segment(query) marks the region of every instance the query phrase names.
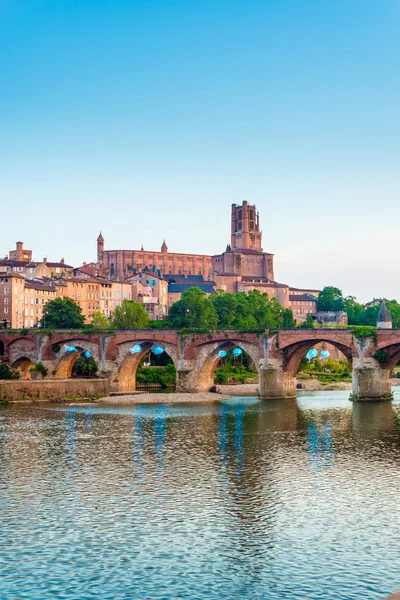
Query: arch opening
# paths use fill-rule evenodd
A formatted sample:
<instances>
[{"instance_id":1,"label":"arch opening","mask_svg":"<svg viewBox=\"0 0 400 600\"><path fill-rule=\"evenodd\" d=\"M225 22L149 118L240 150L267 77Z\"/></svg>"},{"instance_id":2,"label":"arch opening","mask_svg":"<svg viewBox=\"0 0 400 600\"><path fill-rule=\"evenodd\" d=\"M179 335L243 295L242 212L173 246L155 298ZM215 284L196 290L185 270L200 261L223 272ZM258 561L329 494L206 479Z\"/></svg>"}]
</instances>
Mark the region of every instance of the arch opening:
<instances>
[{"instance_id":1,"label":"arch opening","mask_svg":"<svg viewBox=\"0 0 400 600\"><path fill-rule=\"evenodd\" d=\"M72 341L64 343L59 352L59 359L54 374L57 379L65 379L74 377L95 378L99 369L96 359L93 355L93 349L79 344Z\"/></svg>"},{"instance_id":2,"label":"arch opening","mask_svg":"<svg viewBox=\"0 0 400 600\"><path fill-rule=\"evenodd\" d=\"M289 346L283 350L284 358L284 370L287 375L291 377L297 377L300 372L300 377L307 379L312 378L338 380L351 380L352 359L353 359L351 348L331 341L317 340L307 340Z\"/></svg>"},{"instance_id":3,"label":"arch opening","mask_svg":"<svg viewBox=\"0 0 400 600\"><path fill-rule=\"evenodd\" d=\"M395 344L393 345L384 347L377 350L374 355L375 360L379 363L383 371L389 378L393 376L400 377L400 344Z\"/></svg>"},{"instance_id":4,"label":"arch opening","mask_svg":"<svg viewBox=\"0 0 400 600\"><path fill-rule=\"evenodd\" d=\"M0 356L1 358L4 357L5 350L5 346L3 341L0 340Z\"/></svg>"},{"instance_id":5,"label":"arch opening","mask_svg":"<svg viewBox=\"0 0 400 600\"><path fill-rule=\"evenodd\" d=\"M29 380L31 377L30 369L35 366L33 362L27 357L21 357L14 362L11 366L11 370L16 373L18 373L20 379Z\"/></svg>"},{"instance_id":6,"label":"arch opening","mask_svg":"<svg viewBox=\"0 0 400 600\"><path fill-rule=\"evenodd\" d=\"M176 363L173 356L173 353L166 343L152 341L143 341L130 344L126 350L124 355L115 381L118 387L118 391L128 393L137 390L155 390L175 389L176 383Z\"/></svg>"},{"instance_id":7,"label":"arch opening","mask_svg":"<svg viewBox=\"0 0 400 600\"><path fill-rule=\"evenodd\" d=\"M304 358L310 350L315 349L318 351L318 355L321 360L320 353L325 349L327 344L328 344L336 348L345 358L339 360L347 360L351 368L353 357L351 348L335 342L319 339L317 340L305 340L284 348L283 352L284 358L284 371L292 376L296 376ZM329 352L329 356L325 356L327 360L330 356L331 352Z\"/></svg>"},{"instance_id":8,"label":"arch opening","mask_svg":"<svg viewBox=\"0 0 400 600\"><path fill-rule=\"evenodd\" d=\"M251 378L254 383L259 381L260 371L258 356L258 350L251 344L235 340L229 340L225 342L220 343L209 352L207 354L200 368L199 385L200 391L207 391L214 386L215 383L219 384L232 383L244 383Z\"/></svg>"}]
</instances>

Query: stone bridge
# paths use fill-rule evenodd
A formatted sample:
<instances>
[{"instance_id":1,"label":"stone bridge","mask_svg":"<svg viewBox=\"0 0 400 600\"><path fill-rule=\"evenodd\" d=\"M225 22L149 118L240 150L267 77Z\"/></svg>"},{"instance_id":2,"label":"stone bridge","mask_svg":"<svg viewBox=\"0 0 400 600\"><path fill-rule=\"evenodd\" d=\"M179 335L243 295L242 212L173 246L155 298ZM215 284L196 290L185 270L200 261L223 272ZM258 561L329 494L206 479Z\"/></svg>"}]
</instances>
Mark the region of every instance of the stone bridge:
<instances>
[{"instance_id":1,"label":"stone bridge","mask_svg":"<svg viewBox=\"0 0 400 600\"><path fill-rule=\"evenodd\" d=\"M88 351L97 363L99 370L109 381L111 391L130 392L135 390L137 368L144 355L155 346L159 346L168 353L175 365L177 373L177 391L194 392L208 391L213 384L214 372L220 358L219 351L239 347L250 355L258 372L260 397L266 399L296 396L296 376L302 359L309 349L321 342L326 342L338 348L348 359L353 367L353 400L374 400L391 398L390 375L395 365L400 359L400 330L376 330L370 338L357 339L351 329L315 328L266 331L262 334L233 330L211 331L207 334L193 333L185 336L174 330L119 330L112 333L88 333L72 330L51 332L29 331L26 335L16 331L0 333L0 357L14 369L19 370L22 378L29 378L29 370L35 362L41 361L48 369L47 379L66 379L71 377L74 363L83 352Z\"/></svg>"}]
</instances>

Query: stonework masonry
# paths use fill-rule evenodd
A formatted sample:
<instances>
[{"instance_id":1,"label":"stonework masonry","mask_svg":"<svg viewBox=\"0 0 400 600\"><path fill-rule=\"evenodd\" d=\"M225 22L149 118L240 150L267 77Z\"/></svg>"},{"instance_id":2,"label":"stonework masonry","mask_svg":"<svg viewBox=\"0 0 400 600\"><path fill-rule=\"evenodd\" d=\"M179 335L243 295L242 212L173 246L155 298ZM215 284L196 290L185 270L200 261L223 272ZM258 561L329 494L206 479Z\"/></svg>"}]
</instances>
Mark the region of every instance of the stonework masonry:
<instances>
[{"instance_id":1,"label":"stonework masonry","mask_svg":"<svg viewBox=\"0 0 400 600\"><path fill-rule=\"evenodd\" d=\"M206 392L213 386L215 369L220 359L220 351L239 347L249 354L258 372L260 397L264 399L296 397L296 376L305 353L318 344L332 344L352 363L353 384L352 399L356 401L391 400L390 374L400 358L400 331L379 329L369 338L358 340L350 329L317 328L313 329L293 329L274 331L258 334L235 330L213 331L208 334L182 335L175 330L122 330L104 334L88 334L78 331L57 331L44 335L13 333L0 333L0 347L3 359L14 370L20 370L22 380L31 378L30 367L40 360L48 370L48 374L42 383L51 386L54 380L67 380L66 394L71 394L73 364L86 349L98 365L99 372L107 379L110 391L133 392L136 387L136 371L140 362L155 344L161 346L170 357L176 368L176 386L178 392ZM377 355L386 357L384 362L376 360ZM76 349L71 352L71 345Z\"/></svg>"}]
</instances>

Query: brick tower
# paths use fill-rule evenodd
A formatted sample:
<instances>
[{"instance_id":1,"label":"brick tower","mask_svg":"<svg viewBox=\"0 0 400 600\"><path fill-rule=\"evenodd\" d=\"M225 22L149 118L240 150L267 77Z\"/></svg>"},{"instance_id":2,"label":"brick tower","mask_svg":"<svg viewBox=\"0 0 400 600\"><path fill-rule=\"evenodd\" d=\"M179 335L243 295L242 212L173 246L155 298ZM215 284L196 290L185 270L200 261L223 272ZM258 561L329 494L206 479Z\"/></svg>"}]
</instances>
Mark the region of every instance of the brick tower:
<instances>
[{"instance_id":1,"label":"brick tower","mask_svg":"<svg viewBox=\"0 0 400 600\"><path fill-rule=\"evenodd\" d=\"M232 250L237 249L250 249L262 252L262 232L260 231L259 216L255 205L249 205L247 201L243 201L242 206L237 206L236 204L232 204L231 222L231 246Z\"/></svg>"},{"instance_id":2,"label":"brick tower","mask_svg":"<svg viewBox=\"0 0 400 600\"><path fill-rule=\"evenodd\" d=\"M101 233L101 231L97 239L97 261L100 262L102 261L103 254L104 248L104 239Z\"/></svg>"}]
</instances>

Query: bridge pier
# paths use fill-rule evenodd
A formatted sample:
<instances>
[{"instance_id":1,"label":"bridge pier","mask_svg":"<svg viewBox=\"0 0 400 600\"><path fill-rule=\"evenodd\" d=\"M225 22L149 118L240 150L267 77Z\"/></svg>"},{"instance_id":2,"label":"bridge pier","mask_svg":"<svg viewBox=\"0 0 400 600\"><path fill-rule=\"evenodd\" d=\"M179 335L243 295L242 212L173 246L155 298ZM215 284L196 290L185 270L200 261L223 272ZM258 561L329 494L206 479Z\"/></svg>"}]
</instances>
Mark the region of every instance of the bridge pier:
<instances>
[{"instance_id":1,"label":"bridge pier","mask_svg":"<svg viewBox=\"0 0 400 600\"><path fill-rule=\"evenodd\" d=\"M176 376L176 392L191 393L208 392L213 385L213 377L210 377L210 373L204 373L195 368L190 368L186 367L186 368L177 369Z\"/></svg>"},{"instance_id":2,"label":"bridge pier","mask_svg":"<svg viewBox=\"0 0 400 600\"><path fill-rule=\"evenodd\" d=\"M264 367L260 369L259 376L259 395L261 399L296 398L296 376L284 371L282 367Z\"/></svg>"},{"instance_id":3,"label":"bridge pier","mask_svg":"<svg viewBox=\"0 0 400 600\"><path fill-rule=\"evenodd\" d=\"M352 376L352 392L351 399L356 402L375 401L386 401L392 399L392 395L390 377L390 370L381 366L375 359L369 358L360 365L360 361L354 361Z\"/></svg>"}]
</instances>

